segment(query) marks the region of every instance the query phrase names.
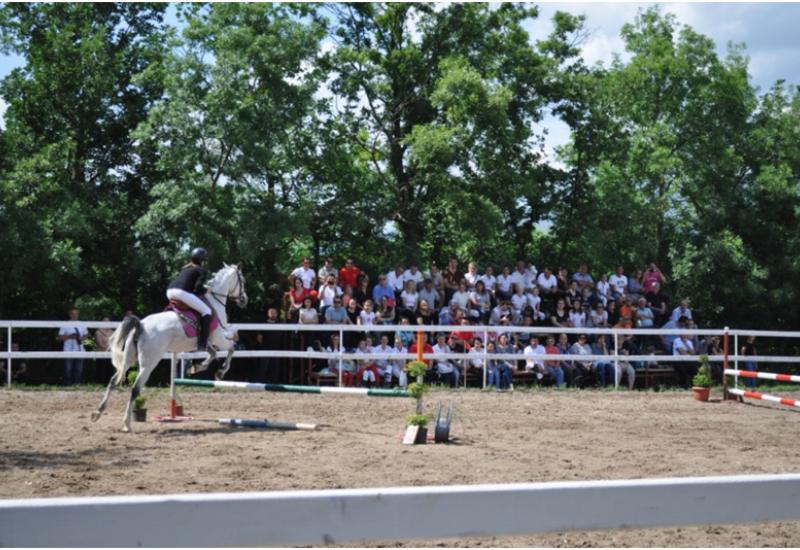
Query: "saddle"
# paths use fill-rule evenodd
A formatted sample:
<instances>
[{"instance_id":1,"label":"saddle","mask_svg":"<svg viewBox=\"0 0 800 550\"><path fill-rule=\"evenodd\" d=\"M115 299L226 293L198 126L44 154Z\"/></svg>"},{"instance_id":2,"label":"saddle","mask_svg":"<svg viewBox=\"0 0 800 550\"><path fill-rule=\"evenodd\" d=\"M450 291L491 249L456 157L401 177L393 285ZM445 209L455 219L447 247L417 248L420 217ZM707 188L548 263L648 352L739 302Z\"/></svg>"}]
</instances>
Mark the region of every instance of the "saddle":
<instances>
[{"instance_id":1,"label":"saddle","mask_svg":"<svg viewBox=\"0 0 800 550\"><path fill-rule=\"evenodd\" d=\"M199 329L198 325L199 321L199 314L180 300L170 299L164 311L173 311L178 315L185 333L188 338L197 338ZM212 308L212 319L209 328L209 335L220 325L218 317Z\"/></svg>"}]
</instances>

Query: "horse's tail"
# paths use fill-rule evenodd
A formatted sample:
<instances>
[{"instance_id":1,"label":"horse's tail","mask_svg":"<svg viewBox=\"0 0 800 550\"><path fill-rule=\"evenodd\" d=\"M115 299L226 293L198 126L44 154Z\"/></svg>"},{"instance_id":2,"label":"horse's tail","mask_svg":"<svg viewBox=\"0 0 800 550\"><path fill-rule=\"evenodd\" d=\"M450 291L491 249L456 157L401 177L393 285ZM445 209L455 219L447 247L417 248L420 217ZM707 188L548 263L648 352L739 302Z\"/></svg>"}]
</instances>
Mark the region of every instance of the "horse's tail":
<instances>
[{"instance_id":1,"label":"horse's tail","mask_svg":"<svg viewBox=\"0 0 800 550\"><path fill-rule=\"evenodd\" d=\"M141 321L135 316L127 316L116 330L115 330L110 339L111 361L116 370L116 380L115 385L121 385L125 375L129 367L135 362L138 349L138 339L142 329Z\"/></svg>"}]
</instances>

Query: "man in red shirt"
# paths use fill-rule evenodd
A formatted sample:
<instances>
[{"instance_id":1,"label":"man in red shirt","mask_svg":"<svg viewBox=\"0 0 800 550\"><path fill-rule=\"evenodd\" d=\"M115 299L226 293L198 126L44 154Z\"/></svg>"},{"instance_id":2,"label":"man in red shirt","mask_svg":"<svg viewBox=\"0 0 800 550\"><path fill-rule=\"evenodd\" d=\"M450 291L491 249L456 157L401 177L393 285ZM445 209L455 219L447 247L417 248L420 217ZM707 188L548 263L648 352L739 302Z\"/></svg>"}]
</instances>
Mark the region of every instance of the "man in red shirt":
<instances>
[{"instance_id":1,"label":"man in red shirt","mask_svg":"<svg viewBox=\"0 0 800 550\"><path fill-rule=\"evenodd\" d=\"M352 258L348 258L345 265L339 271L339 284L342 289L348 285L355 289L357 288L358 278L361 273L361 270L355 266Z\"/></svg>"}]
</instances>

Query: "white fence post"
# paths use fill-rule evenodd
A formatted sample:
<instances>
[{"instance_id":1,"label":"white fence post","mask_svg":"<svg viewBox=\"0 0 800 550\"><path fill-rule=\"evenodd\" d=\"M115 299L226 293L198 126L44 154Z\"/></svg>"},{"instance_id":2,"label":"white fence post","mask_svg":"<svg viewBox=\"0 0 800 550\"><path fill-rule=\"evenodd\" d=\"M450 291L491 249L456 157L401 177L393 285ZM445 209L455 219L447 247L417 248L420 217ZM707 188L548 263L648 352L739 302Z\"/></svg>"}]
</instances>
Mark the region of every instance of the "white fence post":
<instances>
[{"instance_id":1,"label":"white fence post","mask_svg":"<svg viewBox=\"0 0 800 550\"><path fill-rule=\"evenodd\" d=\"M615 390L618 390L618 383L620 378L619 373L619 359L618 332L614 331L614 386Z\"/></svg>"},{"instance_id":2,"label":"white fence post","mask_svg":"<svg viewBox=\"0 0 800 550\"><path fill-rule=\"evenodd\" d=\"M11 355L12 349L12 324L13 323L9 322L7 333L7 350L9 354L7 364L7 386L10 388L12 384L12 359Z\"/></svg>"}]
</instances>

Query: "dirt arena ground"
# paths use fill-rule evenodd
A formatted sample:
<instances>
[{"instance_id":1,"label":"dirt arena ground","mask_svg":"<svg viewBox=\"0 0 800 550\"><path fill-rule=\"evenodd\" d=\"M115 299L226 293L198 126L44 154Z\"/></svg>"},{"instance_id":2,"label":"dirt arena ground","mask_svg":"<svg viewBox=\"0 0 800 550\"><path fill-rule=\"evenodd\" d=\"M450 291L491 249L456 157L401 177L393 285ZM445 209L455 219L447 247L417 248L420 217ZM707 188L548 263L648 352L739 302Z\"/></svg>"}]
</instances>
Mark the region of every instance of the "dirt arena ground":
<instances>
[{"instance_id":1,"label":"dirt arena ground","mask_svg":"<svg viewBox=\"0 0 800 550\"><path fill-rule=\"evenodd\" d=\"M135 423L135 434L119 433L125 396L113 394L107 414L95 425L88 418L102 396L98 391L0 391L0 497L75 496L269 490L638 478L754 473L786 473L800 471L800 412L755 402L743 405L719 402L704 404L693 401L688 393L569 391L517 391L512 393L432 392L426 402L431 413L436 399L453 400L458 411L452 430L455 442L449 445L401 446L405 415L413 411L412 400L313 395L182 391L185 408L198 419L185 424ZM384 546L557 546L800 547L800 522L747 525L560 533L536 536L431 540L380 544ZM326 424L316 432L277 432L229 428L216 425L215 418L230 416ZM166 390L147 389L150 415L166 412Z\"/></svg>"}]
</instances>

